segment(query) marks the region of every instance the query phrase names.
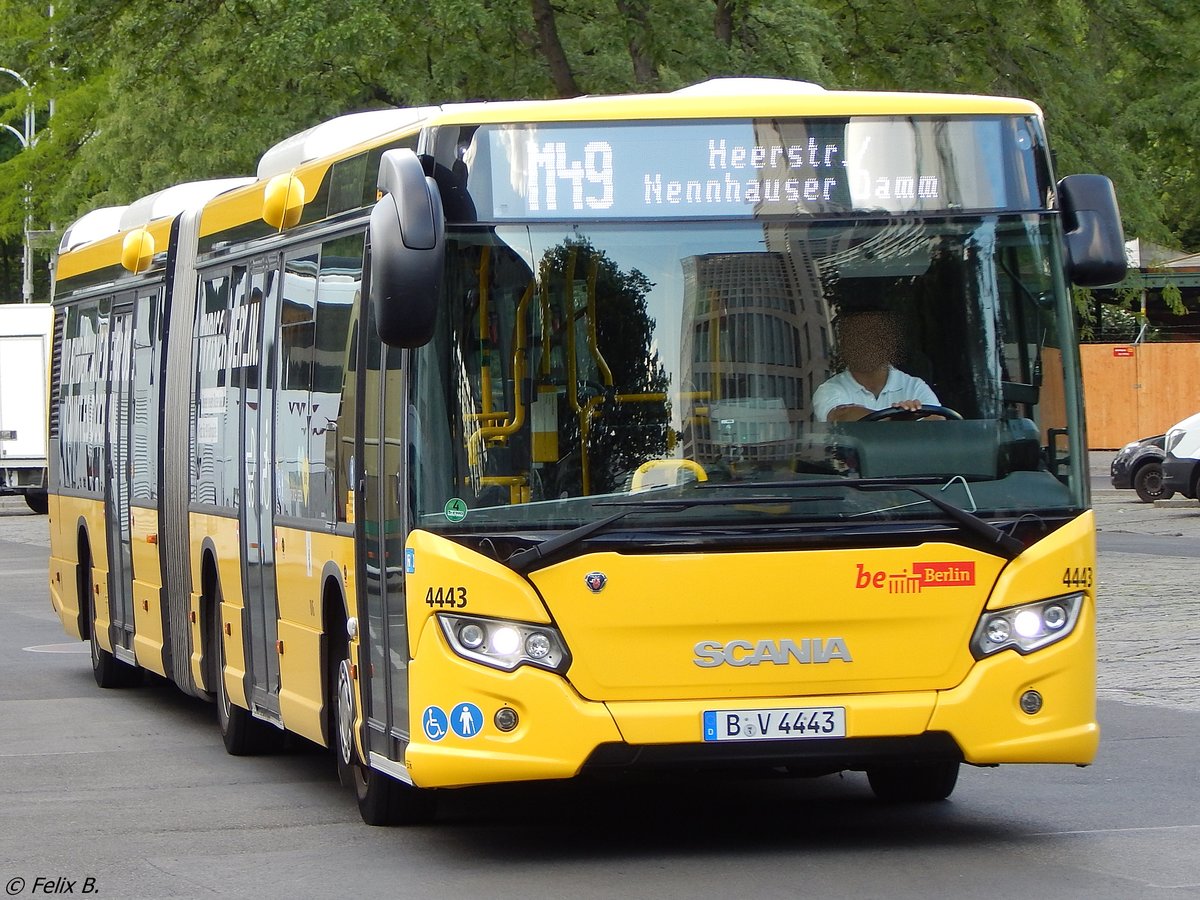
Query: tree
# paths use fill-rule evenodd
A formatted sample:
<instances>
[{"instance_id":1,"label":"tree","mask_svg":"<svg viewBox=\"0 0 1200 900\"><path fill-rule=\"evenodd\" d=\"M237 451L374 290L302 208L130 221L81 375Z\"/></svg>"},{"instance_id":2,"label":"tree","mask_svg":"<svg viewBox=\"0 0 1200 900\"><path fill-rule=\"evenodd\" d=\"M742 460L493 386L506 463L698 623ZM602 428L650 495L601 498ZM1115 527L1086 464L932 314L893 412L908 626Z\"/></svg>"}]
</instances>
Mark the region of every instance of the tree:
<instances>
[{"instance_id":1,"label":"tree","mask_svg":"<svg viewBox=\"0 0 1200 900\"><path fill-rule=\"evenodd\" d=\"M35 221L61 225L88 208L128 201L179 181L251 173L264 149L288 135L340 113L387 105L415 106L448 101L670 90L717 75L761 75L816 80L827 87L994 93L1029 97L1045 108L1060 173L1101 170L1115 179L1128 232L1157 242L1188 246L1200 241L1200 92L1188 61L1200 35L1200 14L1188 0L993 0L954 5L928 0L414 0L181 0L153 5L123 0L60 0L50 21L46 7L30 0L0 0L0 63L32 75L42 134L35 152L19 154L0 142L0 240L12 241L22 230L21 185L36 184ZM0 92L0 122L20 119L24 95ZM53 123L46 121L50 97L57 101Z\"/></svg>"},{"instance_id":2,"label":"tree","mask_svg":"<svg viewBox=\"0 0 1200 900\"><path fill-rule=\"evenodd\" d=\"M1189 60L1200 33L1200 17L1193 5L1179 0L1044 0L1034 3L1005 0L955 5L927 0L820 0L845 43L846 53L830 62L841 86L974 92L1028 97L1045 109L1060 174L1095 170L1107 174L1115 181L1128 233L1177 246L1189 233L1200 239L1200 177L1194 164L1200 129L1200 117L1178 114L1182 109L1200 113L1200 96Z\"/></svg>"}]
</instances>

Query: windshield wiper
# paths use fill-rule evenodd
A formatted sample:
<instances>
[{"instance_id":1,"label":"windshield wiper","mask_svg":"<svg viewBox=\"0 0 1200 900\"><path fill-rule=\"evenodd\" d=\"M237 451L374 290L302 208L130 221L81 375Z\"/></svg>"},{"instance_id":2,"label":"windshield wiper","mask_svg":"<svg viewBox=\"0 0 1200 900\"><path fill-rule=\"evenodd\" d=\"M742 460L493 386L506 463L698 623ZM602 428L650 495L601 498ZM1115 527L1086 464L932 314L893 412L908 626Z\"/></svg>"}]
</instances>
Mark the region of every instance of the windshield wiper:
<instances>
[{"instance_id":1,"label":"windshield wiper","mask_svg":"<svg viewBox=\"0 0 1200 900\"><path fill-rule=\"evenodd\" d=\"M831 500L836 501L844 498L833 496L810 495L803 497L767 496L694 497L671 499L614 499L597 502L595 507L627 507L604 518L586 523L533 546L518 551L508 558L505 564L519 574L525 574L542 560L570 547L607 528L624 517L636 511L678 510L702 506L726 506L744 504L756 505Z\"/></svg>"},{"instance_id":2,"label":"windshield wiper","mask_svg":"<svg viewBox=\"0 0 1200 900\"><path fill-rule=\"evenodd\" d=\"M824 479L763 482L754 486L776 489L782 487L844 487L866 492L895 490L899 489L914 493L933 505L963 527L979 536L998 551L1000 556L1010 560L1015 558L1026 548L1021 541L973 513L949 503L935 494L923 489L921 485L943 484L944 479L925 476L912 477L851 479ZM736 485L727 483L721 484L706 483L696 489L701 490L725 489ZM944 483L952 483L963 476L957 476Z\"/></svg>"}]
</instances>

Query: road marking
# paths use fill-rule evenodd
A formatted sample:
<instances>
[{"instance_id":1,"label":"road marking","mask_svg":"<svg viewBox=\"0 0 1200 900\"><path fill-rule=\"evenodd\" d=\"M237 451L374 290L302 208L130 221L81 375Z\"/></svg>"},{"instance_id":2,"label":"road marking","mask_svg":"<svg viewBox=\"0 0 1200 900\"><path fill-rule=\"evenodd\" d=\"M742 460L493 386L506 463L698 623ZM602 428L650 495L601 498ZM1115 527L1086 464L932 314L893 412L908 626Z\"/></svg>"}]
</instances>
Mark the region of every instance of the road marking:
<instances>
[{"instance_id":1,"label":"road marking","mask_svg":"<svg viewBox=\"0 0 1200 900\"><path fill-rule=\"evenodd\" d=\"M1193 830L1200 829L1200 825L1165 825L1163 826L1153 826L1083 830L1061 831L1032 833L1026 837L1092 835L1126 833L1157 832L1170 831Z\"/></svg>"},{"instance_id":2,"label":"road marking","mask_svg":"<svg viewBox=\"0 0 1200 900\"><path fill-rule=\"evenodd\" d=\"M90 653L90 645L86 642L68 643L27 646L21 649L29 652L48 653Z\"/></svg>"}]
</instances>

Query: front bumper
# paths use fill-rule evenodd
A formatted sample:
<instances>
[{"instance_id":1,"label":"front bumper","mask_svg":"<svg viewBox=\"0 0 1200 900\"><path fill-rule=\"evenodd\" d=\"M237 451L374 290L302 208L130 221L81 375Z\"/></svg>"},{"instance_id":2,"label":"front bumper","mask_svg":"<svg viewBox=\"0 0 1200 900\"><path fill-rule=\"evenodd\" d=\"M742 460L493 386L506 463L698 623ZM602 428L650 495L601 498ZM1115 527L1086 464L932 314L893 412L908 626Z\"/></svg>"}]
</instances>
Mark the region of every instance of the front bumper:
<instances>
[{"instance_id":1,"label":"front bumper","mask_svg":"<svg viewBox=\"0 0 1200 900\"><path fill-rule=\"evenodd\" d=\"M455 658L442 648L412 662L411 739L403 762L417 787L450 787L511 781L571 778L587 772L673 769L680 771L752 766L821 771L862 768L888 761L959 760L974 764L1027 763L1089 764L1094 758L1100 736L1095 714L1094 615L1088 601L1070 638L1025 657L1008 650L976 662L961 685L942 691L803 696L782 698L726 697L703 700L598 702L582 699L565 678L525 666L513 672L490 670ZM705 743L700 737L704 710L841 705L846 711L846 738L782 741ZM483 727L467 738L452 732L431 740L422 727L423 715L431 705L453 713L471 703L483 713ZM496 709L515 709L520 723L511 733L500 732L493 722ZM1035 716L1021 711L1019 699L1028 690L1038 690L1045 702ZM423 652L432 650L437 637L426 633L420 644Z\"/></svg>"},{"instance_id":2,"label":"front bumper","mask_svg":"<svg viewBox=\"0 0 1200 900\"><path fill-rule=\"evenodd\" d=\"M1162 463L1163 481L1164 491L1171 491L1191 499L1196 499L1195 487L1197 466L1200 465L1200 460L1189 458L1178 458L1168 453Z\"/></svg>"},{"instance_id":3,"label":"front bumper","mask_svg":"<svg viewBox=\"0 0 1200 900\"><path fill-rule=\"evenodd\" d=\"M1130 459L1118 456L1111 464L1110 469L1110 477L1113 489L1132 489L1132 474L1130 464Z\"/></svg>"}]
</instances>

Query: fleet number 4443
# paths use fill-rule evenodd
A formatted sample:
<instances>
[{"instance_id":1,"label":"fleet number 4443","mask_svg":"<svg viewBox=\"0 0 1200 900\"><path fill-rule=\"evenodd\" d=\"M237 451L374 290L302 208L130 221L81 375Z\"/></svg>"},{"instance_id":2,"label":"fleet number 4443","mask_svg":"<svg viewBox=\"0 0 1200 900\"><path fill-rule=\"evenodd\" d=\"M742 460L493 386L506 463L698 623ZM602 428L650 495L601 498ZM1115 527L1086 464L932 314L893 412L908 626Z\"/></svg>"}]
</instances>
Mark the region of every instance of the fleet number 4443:
<instances>
[{"instance_id":1,"label":"fleet number 4443","mask_svg":"<svg viewBox=\"0 0 1200 900\"><path fill-rule=\"evenodd\" d=\"M1068 587L1080 587L1091 588L1093 585L1093 567L1067 567L1062 578L1062 583Z\"/></svg>"},{"instance_id":2,"label":"fleet number 4443","mask_svg":"<svg viewBox=\"0 0 1200 900\"><path fill-rule=\"evenodd\" d=\"M426 592L425 603L430 607L463 609L467 606L467 589L463 586L448 586L435 588L431 587Z\"/></svg>"}]
</instances>

